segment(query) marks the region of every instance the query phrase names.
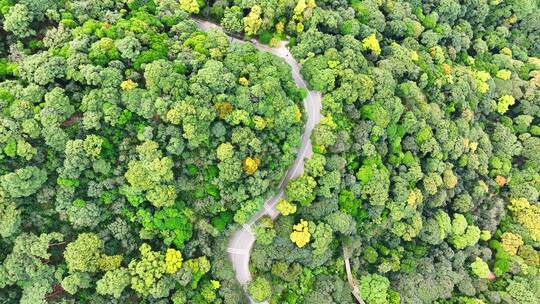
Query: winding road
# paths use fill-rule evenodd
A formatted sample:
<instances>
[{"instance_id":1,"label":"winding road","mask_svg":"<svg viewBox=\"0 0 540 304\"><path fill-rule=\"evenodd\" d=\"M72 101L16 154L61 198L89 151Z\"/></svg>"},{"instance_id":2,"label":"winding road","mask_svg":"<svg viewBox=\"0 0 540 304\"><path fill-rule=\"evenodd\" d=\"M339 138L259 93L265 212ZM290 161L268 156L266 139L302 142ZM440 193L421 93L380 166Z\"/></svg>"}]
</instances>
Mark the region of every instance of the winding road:
<instances>
[{"instance_id":1,"label":"winding road","mask_svg":"<svg viewBox=\"0 0 540 304\"><path fill-rule=\"evenodd\" d=\"M251 280L251 275L249 267L250 253L256 239L251 228L254 223L262 217L268 215L274 220L279 214L276 208L277 202L284 197L284 190L290 180L301 175L303 172L305 158L310 158L313 154L310 138L312 131L315 126L321 119L321 93L309 90L305 81L300 74L300 66L294 59L292 55L286 47L286 43L282 41L279 47L273 48L262 44L255 40L247 41L227 35L231 42L242 43L252 43L257 49L271 53L281 58L291 66L293 79L298 87L303 88L307 91L307 96L303 103L308 119L301 140L301 146L297 154L295 161L286 173L279 186L278 193L264 202L264 208L257 213L239 230L233 234L229 242L228 251L238 282L245 288ZM215 29L225 32L220 26L205 20L194 18L199 28L203 30ZM251 298L250 303L255 303Z\"/></svg>"}]
</instances>

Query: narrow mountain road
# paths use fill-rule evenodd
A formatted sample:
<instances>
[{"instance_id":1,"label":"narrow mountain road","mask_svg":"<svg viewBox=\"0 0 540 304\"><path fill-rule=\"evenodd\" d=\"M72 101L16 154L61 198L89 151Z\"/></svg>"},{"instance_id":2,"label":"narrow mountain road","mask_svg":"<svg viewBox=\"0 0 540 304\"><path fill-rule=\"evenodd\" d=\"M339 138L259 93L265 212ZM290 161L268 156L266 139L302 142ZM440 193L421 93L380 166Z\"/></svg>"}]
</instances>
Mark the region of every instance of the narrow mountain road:
<instances>
[{"instance_id":1,"label":"narrow mountain road","mask_svg":"<svg viewBox=\"0 0 540 304\"><path fill-rule=\"evenodd\" d=\"M348 282L352 289L352 293L358 303L362 304L366 304L365 303L361 297L357 281L353 277L350 265L350 255L349 250L347 250L344 246L343 248L343 255L347 277Z\"/></svg>"},{"instance_id":2,"label":"narrow mountain road","mask_svg":"<svg viewBox=\"0 0 540 304\"><path fill-rule=\"evenodd\" d=\"M286 47L283 41L279 47L274 48L264 45L255 40L247 41L236 38L229 35L231 42L242 43L252 43L257 49L271 53L281 58L291 66L293 79L298 87L303 88L307 91L307 96L304 100L303 105L308 117L306 125L301 140L301 145L294 162L286 173L279 186L278 193L265 201L264 208L257 213L238 231L232 235L227 250L235 271L237 280L245 287L251 280L251 274L249 268L250 253L255 241L255 237L251 229L252 225L259 219L264 216L269 215L274 220L279 214L276 208L277 202L284 197L284 190L289 180L299 176L303 173L304 163L304 158L310 158L312 154L312 148L310 138L313 129L322 117L321 114L321 93L309 90L306 83L300 74L300 66L294 59L292 55ZM204 30L217 29L223 31L221 27L213 23L207 21L194 18L200 28Z\"/></svg>"}]
</instances>

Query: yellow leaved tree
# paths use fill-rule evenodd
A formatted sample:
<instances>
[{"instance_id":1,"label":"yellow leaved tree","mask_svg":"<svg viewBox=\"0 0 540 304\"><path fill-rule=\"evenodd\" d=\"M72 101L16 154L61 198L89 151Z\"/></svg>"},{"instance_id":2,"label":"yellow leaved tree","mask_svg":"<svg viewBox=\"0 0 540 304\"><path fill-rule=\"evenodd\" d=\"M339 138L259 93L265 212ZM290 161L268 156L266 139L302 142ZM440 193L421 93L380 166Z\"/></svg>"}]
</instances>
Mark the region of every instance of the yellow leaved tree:
<instances>
[{"instance_id":1,"label":"yellow leaved tree","mask_svg":"<svg viewBox=\"0 0 540 304\"><path fill-rule=\"evenodd\" d=\"M247 16L243 18L244 26L244 30L246 34L251 36L257 34L262 23L261 15L262 11L260 6L256 5L252 7L250 12Z\"/></svg>"},{"instance_id":2,"label":"yellow leaved tree","mask_svg":"<svg viewBox=\"0 0 540 304\"><path fill-rule=\"evenodd\" d=\"M374 53L378 55L381 53L381 50L378 39L376 37L375 33L372 33L372 34L362 40L362 45L366 50L370 50Z\"/></svg>"},{"instance_id":3,"label":"yellow leaved tree","mask_svg":"<svg viewBox=\"0 0 540 304\"><path fill-rule=\"evenodd\" d=\"M181 267L183 259L182 258L181 252L177 250L169 248L166 252L165 259L165 272L170 273L174 273Z\"/></svg>"},{"instance_id":4,"label":"yellow leaved tree","mask_svg":"<svg viewBox=\"0 0 540 304\"><path fill-rule=\"evenodd\" d=\"M305 245L309 243L311 235L308 229L308 223L305 219L301 219L299 223L293 226L293 232L291 232L290 237L291 241L292 241L300 248L304 247Z\"/></svg>"},{"instance_id":5,"label":"yellow leaved tree","mask_svg":"<svg viewBox=\"0 0 540 304\"><path fill-rule=\"evenodd\" d=\"M249 175L250 175L254 174L256 170L257 170L260 163L260 160L257 158L248 157L244 159L243 164L243 168L245 172Z\"/></svg>"}]
</instances>

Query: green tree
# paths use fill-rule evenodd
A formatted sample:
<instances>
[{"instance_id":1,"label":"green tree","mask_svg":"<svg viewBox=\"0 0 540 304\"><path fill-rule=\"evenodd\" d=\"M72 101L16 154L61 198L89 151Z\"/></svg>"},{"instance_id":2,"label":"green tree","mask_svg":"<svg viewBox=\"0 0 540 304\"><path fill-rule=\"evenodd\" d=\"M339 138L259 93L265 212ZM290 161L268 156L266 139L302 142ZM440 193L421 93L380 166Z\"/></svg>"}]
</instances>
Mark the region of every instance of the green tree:
<instances>
[{"instance_id":1,"label":"green tree","mask_svg":"<svg viewBox=\"0 0 540 304\"><path fill-rule=\"evenodd\" d=\"M35 31L29 26L32 21L32 16L27 6L21 3L17 3L9 8L9 10L5 16L4 25L5 30L11 32L15 35L20 38L24 38L35 34Z\"/></svg>"},{"instance_id":2,"label":"green tree","mask_svg":"<svg viewBox=\"0 0 540 304\"><path fill-rule=\"evenodd\" d=\"M16 198L23 197L27 197L37 192L45 182L47 179L47 172L43 169L39 169L34 166L28 166L23 168L18 169L13 172L0 176L0 184L5 191L12 197Z\"/></svg>"},{"instance_id":3,"label":"green tree","mask_svg":"<svg viewBox=\"0 0 540 304\"><path fill-rule=\"evenodd\" d=\"M79 289L90 288L92 279L88 273L76 272L71 274L70 274L63 278L61 284L62 288L68 293L73 295L77 293Z\"/></svg>"},{"instance_id":4,"label":"green tree","mask_svg":"<svg viewBox=\"0 0 540 304\"><path fill-rule=\"evenodd\" d=\"M489 269L489 265L481 259L477 257L473 263L471 264L471 268L474 274L480 278L486 279L490 277L491 273Z\"/></svg>"},{"instance_id":5,"label":"green tree","mask_svg":"<svg viewBox=\"0 0 540 304\"><path fill-rule=\"evenodd\" d=\"M263 277L258 276L256 279L249 283L248 288L249 293L250 295L255 301L260 302L267 300L270 297L271 293L271 286L269 282Z\"/></svg>"},{"instance_id":6,"label":"green tree","mask_svg":"<svg viewBox=\"0 0 540 304\"><path fill-rule=\"evenodd\" d=\"M223 17L221 20L221 24L225 30L235 33L240 33L244 30L243 20L243 16L242 9L235 5L236 6L227 7L225 8Z\"/></svg>"},{"instance_id":7,"label":"green tree","mask_svg":"<svg viewBox=\"0 0 540 304\"><path fill-rule=\"evenodd\" d=\"M110 295L115 298L119 298L126 287L130 284L131 280L130 274L127 269L123 268L120 268L112 270L106 272L101 279L96 282L96 290L98 294L105 295Z\"/></svg>"},{"instance_id":8,"label":"green tree","mask_svg":"<svg viewBox=\"0 0 540 304\"><path fill-rule=\"evenodd\" d=\"M315 198L314 190L317 184L313 177L307 175L303 175L288 182L285 193L287 197L290 201L295 201L299 202L302 206L309 206Z\"/></svg>"},{"instance_id":9,"label":"green tree","mask_svg":"<svg viewBox=\"0 0 540 304\"><path fill-rule=\"evenodd\" d=\"M173 205L177 195L175 186L171 184L173 177L172 167L174 162L168 157L163 157L162 152L158 150L159 145L153 141L147 141L136 148L139 155L139 160L133 160L129 162L128 169L125 174L127 180L135 191L146 192L146 199L152 203L155 207L163 207Z\"/></svg>"},{"instance_id":10,"label":"green tree","mask_svg":"<svg viewBox=\"0 0 540 304\"><path fill-rule=\"evenodd\" d=\"M234 153L234 148L231 143L226 142L228 143L223 143L219 145L216 152L217 156L218 159L222 161L230 158L233 157Z\"/></svg>"},{"instance_id":11,"label":"green tree","mask_svg":"<svg viewBox=\"0 0 540 304\"><path fill-rule=\"evenodd\" d=\"M385 277L377 274L370 274L363 276L360 280L360 293L362 297L367 303L374 304L385 304L390 303L388 299L388 293L390 285L389 280Z\"/></svg>"},{"instance_id":12,"label":"green tree","mask_svg":"<svg viewBox=\"0 0 540 304\"><path fill-rule=\"evenodd\" d=\"M328 247L333 239L333 231L331 226L325 223L319 223L311 233L314 240L311 245L313 249L313 255L322 255L328 251Z\"/></svg>"},{"instance_id":13,"label":"green tree","mask_svg":"<svg viewBox=\"0 0 540 304\"><path fill-rule=\"evenodd\" d=\"M21 223L21 210L17 208L16 204L7 200L4 198L0 198L0 221L2 224L0 227L0 236L3 238L8 238L15 235L18 231Z\"/></svg>"},{"instance_id":14,"label":"green tree","mask_svg":"<svg viewBox=\"0 0 540 304\"><path fill-rule=\"evenodd\" d=\"M326 160L325 156L321 154L316 153L310 158L305 160L305 173L313 177L319 177L323 175L326 171L325 170Z\"/></svg>"},{"instance_id":15,"label":"green tree","mask_svg":"<svg viewBox=\"0 0 540 304\"><path fill-rule=\"evenodd\" d=\"M99 270L105 270L118 268L122 260L122 256L118 255L114 256L108 256L103 253L104 243L99 237L99 236L93 233L80 233L76 240L68 244L64 252L64 256L68 269L70 273L81 272L96 272Z\"/></svg>"},{"instance_id":16,"label":"green tree","mask_svg":"<svg viewBox=\"0 0 540 304\"><path fill-rule=\"evenodd\" d=\"M330 226L334 230L340 233L345 235L349 235L353 234L356 230L356 222L351 215L340 210L338 210L327 216L325 220Z\"/></svg>"},{"instance_id":17,"label":"green tree","mask_svg":"<svg viewBox=\"0 0 540 304\"><path fill-rule=\"evenodd\" d=\"M174 283L171 278L165 275L166 270L165 263L165 256L160 252L153 251L149 244L143 243L139 249L141 256L140 260L132 260L128 266L129 275L131 276L131 288L144 296L150 295L155 298L160 298L168 296L171 289L174 287Z\"/></svg>"},{"instance_id":18,"label":"green tree","mask_svg":"<svg viewBox=\"0 0 540 304\"><path fill-rule=\"evenodd\" d=\"M256 237L257 242L263 245L267 245L271 244L276 234L276 233L272 219L268 215L258 220L255 224L253 229Z\"/></svg>"},{"instance_id":19,"label":"green tree","mask_svg":"<svg viewBox=\"0 0 540 304\"><path fill-rule=\"evenodd\" d=\"M26 304L37 303L45 303L45 296L52 291L51 287L56 280L54 276L55 270L54 265L47 264L51 257L50 249L53 241L63 241L63 235L59 233L42 234L38 236L33 234L23 233L16 237L11 253L8 254L0 266L0 288L15 285L22 286L22 295L19 302Z\"/></svg>"}]
</instances>

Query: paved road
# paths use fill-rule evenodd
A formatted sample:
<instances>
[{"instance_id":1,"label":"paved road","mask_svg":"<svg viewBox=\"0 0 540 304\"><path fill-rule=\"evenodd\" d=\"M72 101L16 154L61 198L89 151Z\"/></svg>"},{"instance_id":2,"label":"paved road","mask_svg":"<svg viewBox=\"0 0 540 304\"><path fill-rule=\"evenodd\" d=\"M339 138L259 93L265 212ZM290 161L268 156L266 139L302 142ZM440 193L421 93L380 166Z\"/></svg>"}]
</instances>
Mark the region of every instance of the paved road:
<instances>
[{"instance_id":1,"label":"paved road","mask_svg":"<svg viewBox=\"0 0 540 304\"><path fill-rule=\"evenodd\" d=\"M315 126L321 119L321 93L309 90L306 83L300 74L300 66L294 59L292 55L286 47L283 41L279 47L274 48L261 44L257 40L246 41L233 37L229 36L231 42L244 43L252 43L257 49L271 53L281 58L291 66L292 74L294 80L297 86L303 88L307 91L307 97L304 101L304 108L308 117L306 125L301 140L301 146L294 162L286 173L279 186L278 193L264 202L264 208L254 215L242 228L232 235L229 244L228 252L235 271L237 280L245 287L251 280L251 274L249 268L250 253L255 240L251 227L259 218L268 215L274 219L280 214L275 207L278 201L284 197L284 190L289 180L299 176L303 173L304 161L305 158L310 158L312 154L312 148L310 138L312 131ZM210 22L198 19L194 19L200 28L204 30L214 29L223 30L219 26Z\"/></svg>"},{"instance_id":2,"label":"paved road","mask_svg":"<svg viewBox=\"0 0 540 304\"><path fill-rule=\"evenodd\" d=\"M350 255L349 251L344 247L343 248L343 255L347 277L348 282L352 289L352 291L351 291L357 302L361 304L365 304L365 303L361 297L358 285L358 283L353 277L351 270L350 263L350 258L349 260Z\"/></svg>"}]
</instances>

